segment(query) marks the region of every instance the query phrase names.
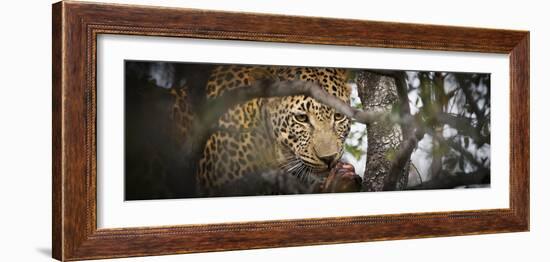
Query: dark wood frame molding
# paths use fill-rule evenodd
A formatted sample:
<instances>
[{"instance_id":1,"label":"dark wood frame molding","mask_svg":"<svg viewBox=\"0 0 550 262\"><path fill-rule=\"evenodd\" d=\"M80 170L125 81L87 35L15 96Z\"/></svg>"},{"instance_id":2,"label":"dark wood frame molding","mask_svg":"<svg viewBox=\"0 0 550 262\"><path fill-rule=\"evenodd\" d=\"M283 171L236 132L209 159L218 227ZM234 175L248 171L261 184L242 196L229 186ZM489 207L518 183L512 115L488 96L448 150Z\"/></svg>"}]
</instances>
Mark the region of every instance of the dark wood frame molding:
<instances>
[{"instance_id":1,"label":"dark wood frame molding","mask_svg":"<svg viewBox=\"0 0 550 262\"><path fill-rule=\"evenodd\" d=\"M60 260L75 260L245 249L431 237L525 231L529 231L529 32L503 30L321 18L210 11L186 9L74 2L60 2L53 5L53 139L53 257ZM427 213L288 220L261 222L188 225L142 228L98 229L96 224L96 43L98 34L116 34L282 42L411 49L500 53L510 55L510 162L510 207L506 209Z\"/></svg>"}]
</instances>

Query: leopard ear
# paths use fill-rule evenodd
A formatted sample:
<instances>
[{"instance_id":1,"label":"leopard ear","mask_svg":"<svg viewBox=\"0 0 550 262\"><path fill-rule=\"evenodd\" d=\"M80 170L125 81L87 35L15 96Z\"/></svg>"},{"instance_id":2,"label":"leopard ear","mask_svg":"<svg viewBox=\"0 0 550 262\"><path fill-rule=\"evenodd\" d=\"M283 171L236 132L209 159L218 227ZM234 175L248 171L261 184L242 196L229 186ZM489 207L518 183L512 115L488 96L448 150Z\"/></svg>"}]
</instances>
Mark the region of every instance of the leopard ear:
<instances>
[{"instance_id":1,"label":"leopard ear","mask_svg":"<svg viewBox=\"0 0 550 262\"><path fill-rule=\"evenodd\" d=\"M253 78L255 81L262 80L278 80L277 76L267 68L263 67L259 67L251 69L248 73L250 75L249 76Z\"/></svg>"},{"instance_id":2,"label":"leopard ear","mask_svg":"<svg viewBox=\"0 0 550 262\"><path fill-rule=\"evenodd\" d=\"M350 96L352 91L352 85L355 83L356 79L356 70L348 69L338 69L344 71L342 72L345 76L344 87L345 85L346 96Z\"/></svg>"}]
</instances>

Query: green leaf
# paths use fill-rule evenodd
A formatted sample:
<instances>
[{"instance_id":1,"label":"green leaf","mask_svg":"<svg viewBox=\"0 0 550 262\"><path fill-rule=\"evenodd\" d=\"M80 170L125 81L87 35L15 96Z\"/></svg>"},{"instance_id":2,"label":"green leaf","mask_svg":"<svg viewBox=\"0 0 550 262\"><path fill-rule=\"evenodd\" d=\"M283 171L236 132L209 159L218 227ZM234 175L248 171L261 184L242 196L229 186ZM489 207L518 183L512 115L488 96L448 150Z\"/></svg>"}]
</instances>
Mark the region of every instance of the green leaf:
<instances>
[{"instance_id":1,"label":"green leaf","mask_svg":"<svg viewBox=\"0 0 550 262\"><path fill-rule=\"evenodd\" d=\"M365 153L358 147L360 146L354 146L349 144L345 144L344 146L345 150L349 153L355 158L358 160L360 160L361 156Z\"/></svg>"}]
</instances>

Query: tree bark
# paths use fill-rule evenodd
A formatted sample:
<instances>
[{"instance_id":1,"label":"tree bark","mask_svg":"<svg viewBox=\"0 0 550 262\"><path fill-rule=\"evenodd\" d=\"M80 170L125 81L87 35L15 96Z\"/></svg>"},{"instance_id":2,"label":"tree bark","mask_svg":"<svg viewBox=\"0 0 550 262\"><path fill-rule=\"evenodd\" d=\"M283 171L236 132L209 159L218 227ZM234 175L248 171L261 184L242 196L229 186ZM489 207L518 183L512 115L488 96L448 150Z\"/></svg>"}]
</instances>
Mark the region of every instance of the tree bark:
<instances>
[{"instance_id":1,"label":"tree bark","mask_svg":"<svg viewBox=\"0 0 550 262\"><path fill-rule=\"evenodd\" d=\"M403 142L403 131L401 126L390 121L375 121L377 122L367 123L367 137L368 141L367 156L367 160L363 182L363 191L381 191L389 187L384 184L393 179L388 179L393 163L398 153L400 146ZM364 111L373 112L391 112L393 106L400 103L399 96L395 78L390 76L375 73L366 71L360 71L357 77L357 88L359 96L362 102ZM400 172L395 190L399 190L403 189L407 186L410 161L408 159L404 167ZM390 188L394 188L393 184Z\"/></svg>"}]
</instances>

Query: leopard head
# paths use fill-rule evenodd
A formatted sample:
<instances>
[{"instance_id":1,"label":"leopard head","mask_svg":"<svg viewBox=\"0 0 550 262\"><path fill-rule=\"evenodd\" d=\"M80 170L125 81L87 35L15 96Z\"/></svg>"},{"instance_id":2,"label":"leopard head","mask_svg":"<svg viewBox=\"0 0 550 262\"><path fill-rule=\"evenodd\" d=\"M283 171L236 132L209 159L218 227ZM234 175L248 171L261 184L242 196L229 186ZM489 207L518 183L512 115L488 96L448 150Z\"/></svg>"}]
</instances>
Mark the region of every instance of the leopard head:
<instances>
[{"instance_id":1,"label":"leopard head","mask_svg":"<svg viewBox=\"0 0 550 262\"><path fill-rule=\"evenodd\" d=\"M278 165L282 168L308 181L315 179L315 175L325 172L332 168L342 156L344 142L349 132L351 122L349 118L334 109L323 104L310 97L300 96L291 96L279 98L271 98L266 107L267 115L271 132L276 142L275 146ZM347 84L347 71L343 69L321 68L291 68L278 75L287 80L299 80L315 82L325 89L329 94L337 97L343 101L349 103L351 90Z\"/></svg>"}]
</instances>

